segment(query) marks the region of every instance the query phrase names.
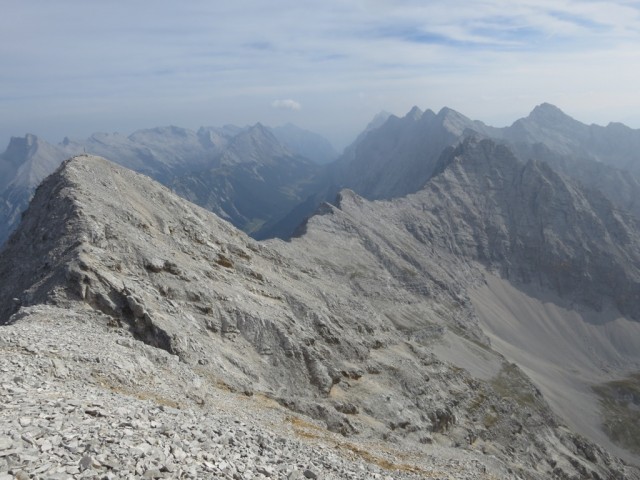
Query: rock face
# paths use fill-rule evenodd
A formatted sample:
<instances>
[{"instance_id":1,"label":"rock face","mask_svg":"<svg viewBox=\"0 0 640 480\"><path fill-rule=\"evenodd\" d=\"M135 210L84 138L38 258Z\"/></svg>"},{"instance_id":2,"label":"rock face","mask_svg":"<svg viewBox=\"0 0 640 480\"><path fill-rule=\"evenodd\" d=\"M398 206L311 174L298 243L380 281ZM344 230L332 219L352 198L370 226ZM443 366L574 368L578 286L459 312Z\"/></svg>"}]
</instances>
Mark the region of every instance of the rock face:
<instances>
[{"instance_id":1,"label":"rock face","mask_svg":"<svg viewBox=\"0 0 640 480\"><path fill-rule=\"evenodd\" d=\"M80 156L68 161L39 187L22 223L0 254L0 296L1 348L19 355L1 355L5 362L14 357L23 380L4 367L0 393L15 414L0 417L1 459L12 473L74 475L76 471L123 472L148 478L205 475L270 476L344 478L420 478L446 475L458 478L638 478L638 473L596 445L563 427L541 394L519 368L492 349L480 325L468 292L483 282L485 268L518 250L500 250L485 258L463 241L469 228L426 242L428 231L410 230L425 225L445 229L445 212L429 214L412 196L405 203L370 203L349 191L342 192L337 206L327 205L306 224L306 234L290 242L257 243L218 217L183 200L149 179L94 156ZM477 183L498 164L510 165L510 157L495 150L475 171L461 152L441 162L441 177L451 176L450 200L462 194L452 186L466 164L469 186ZM56 438L58 418L52 413L40 418L35 428L17 438L15 420L29 426L35 411L53 412L57 407L70 414L64 431ZM241 424L236 428L219 412L219 405L240 405L230 412ZM500 148L482 143L466 145L476 162L480 152ZM332 447L320 465L311 461L313 449ZM79 441L62 465L62 450L75 438ZM134 460L121 457L135 443ZM338 452L350 452L350 461ZM261 431L271 436L260 441Z\"/></svg>"},{"instance_id":2,"label":"rock face","mask_svg":"<svg viewBox=\"0 0 640 480\"><path fill-rule=\"evenodd\" d=\"M619 311L635 319L640 319L640 240L638 222L628 213L618 210L599 192L587 192L579 185L555 172L547 164L531 160L522 166L507 148L488 140L468 139L442 158L442 170L413 200L418 200L432 212L433 222L425 223L409 218L407 225L416 224L418 234L438 241L443 247L447 244L459 254L479 260L505 277L525 282L538 282L554 291L601 310L606 302L611 300Z\"/></svg>"}]
</instances>

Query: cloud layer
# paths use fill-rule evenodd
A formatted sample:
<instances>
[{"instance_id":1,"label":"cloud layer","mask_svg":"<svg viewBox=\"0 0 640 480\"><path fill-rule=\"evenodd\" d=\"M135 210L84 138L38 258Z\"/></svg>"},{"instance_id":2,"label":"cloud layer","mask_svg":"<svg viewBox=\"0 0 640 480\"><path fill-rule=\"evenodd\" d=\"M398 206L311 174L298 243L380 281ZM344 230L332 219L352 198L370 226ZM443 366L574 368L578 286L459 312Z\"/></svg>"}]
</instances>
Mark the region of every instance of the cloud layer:
<instances>
[{"instance_id":1,"label":"cloud layer","mask_svg":"<svg viewBox=\"0 0 640 480\"><path fill-rule=\"evenodd\" d=\"M296 112L296 122L331 136L337 143L348 141L380 109L402 114L415 105L437 109L446 105L493 124L507 123L544 101L554 103L581 120L599 122L621 120L640 128L640 48L640 8L635 0L517 0L508 4L501 0L377 0L312 2L240 0L229 5L208 0L147 2L116 0L98 3L75 0L11 2L5 4L0 19L0 140L29 131L60 138L64 135L84 135L96 130L126 130L170 123L196 128L199 124L285 122L297 103L305 104L304 110Z\"/></svg>"}]
</instances>

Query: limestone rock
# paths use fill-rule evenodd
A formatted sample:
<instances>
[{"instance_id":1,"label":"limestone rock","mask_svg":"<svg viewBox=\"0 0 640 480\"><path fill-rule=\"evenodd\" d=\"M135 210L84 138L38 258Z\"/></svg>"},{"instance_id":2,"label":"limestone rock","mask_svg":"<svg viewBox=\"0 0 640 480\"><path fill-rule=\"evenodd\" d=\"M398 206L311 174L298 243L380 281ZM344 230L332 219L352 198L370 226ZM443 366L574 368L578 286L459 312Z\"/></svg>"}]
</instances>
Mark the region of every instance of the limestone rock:
<instances>
[{"instance_id":1,"label":"limestone rock","mask_svg":"<svg viewBox=\"0 0 640 480\"><path fill-rule=\"evenodd\" d=\"M502 187L490 199L524 208L512 198L513 180L527 176L526 186L553 185L560 203L581 198L578 189L532 164L527 172L497 147L482 143L465 145L473 154L466 159L464 150L442 165L442 179L423 192L431 203L420 203L420 197L374 205L346 190L338 203L308 221L306 235L287 244L276 241L258 244L226 222L184 200L145 177L91 156L72 158L40 186L21 225L0 256L0 320L3 324L0 358L0 394L8 415L0 414L0 438L11 438L10 449L24 449L14 466L34 475L76 475L74 468L104 477L180 476L291 476L294 471L326 478L424 478L448 471L457 478L481 478L485 469L496 478L548 478L553 475L637 478L637 472L588 440L580 448L527 377L495 351L480 325L468 292L484 282L486 269L503 267L509 259L532 268L532 261L509 243L482 250L484 236L501 238L513 230L491 229L504 220L478 221L472 206L480 200L474 189L492 175ZM600 248L613 233L635 239L635 227L618 218L606 223L594 222L607 214L606 204L576 203L581 208L569 233L553 223L554 240L587 232L602 232L592 246ZM447 200L469 208L451 224L437 206ZM496 446L494 459L471 447L477 438ZM633 257L619 271L632 281ZM580 280L569 294L588 287L596 280ZM152 258L163 259L162 270L148 268ZM39 419L21 430L20 417ZM66 454L70 460L60 472L56 462ZM546 258L560 258L561 250L552 250ZM230 262L220 266L220 254ZM602 298L617 298L607 290Z\"/></svg>"}]
</instances>

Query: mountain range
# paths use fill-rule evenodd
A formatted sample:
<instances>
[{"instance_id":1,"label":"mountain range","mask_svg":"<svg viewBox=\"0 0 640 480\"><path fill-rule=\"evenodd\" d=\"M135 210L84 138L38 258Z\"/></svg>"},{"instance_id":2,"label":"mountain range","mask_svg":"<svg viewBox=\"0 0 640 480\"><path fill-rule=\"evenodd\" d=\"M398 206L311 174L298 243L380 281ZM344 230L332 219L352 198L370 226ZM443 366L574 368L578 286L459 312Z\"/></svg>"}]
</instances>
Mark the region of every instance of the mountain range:
<instances>
[{"instance_id":1,"label":"mountain range","mask_svg":"<svg viewBox=\"0 0 640 480\"><path fill-rule=\"evenodd\" d=\"M252 127L202 127L196 132L173 126L141 130L127 136L116 133L97 133L82 142L65 138L60 144L52 145L30 133L23 138L12 138L7 149L0 157L0 243L4 242L17 223L37 185L66 158L86 152L114 159L117 163L150 176L166 185L174 185L180 192L250 232L263 224L284 215L299 202L298 192L321 167L338 156L327 140L318 135L289 124L271 129L258 124ZM218 189L216 198L204 193L203 189ZM243 196L250 191L254 193L251 201ZM193 187L193 191L185 191L186 186Z\"/></svg>"},{"instance_id":2,"label":"mountain range","mask_svg":"<svg viewBox=\"0 0 640 480\"><path fill-rule=\"evenodd\" d=\"M119 134L95 134L83 142L66 139L59 145L51 145L32 135L13 139L0 158L1 183L0 242L6 240L38 183L64 159L72 155L85 152L103 156L149 176L175 189L179 194L216 213L256 238L291 237L300 223L325 201L331 202L342 188L350 188L369 200L396 198L419 190L433 174L443 150L473 133L507 145L521 162L536 159L547 163L560 173L575 179L588 188L600 191L617 206L640 218L640 172L637 157L640 133L616 122L604 127L579 123L551 104L541 104L527 116L504 128L490 127L446 107L437 113L415 107L402 118L385 113L378 115L356 140L339 156L320 135L289 125L269 129L259 124L249 127L202 127L196 132L176 127L163 127L139 131L127 137Z\"/></svg>"},{"instance_id":3,"label":"mountain range","mask_svg":"<svg viewBox=\"0 0 640 480\"><path fill-rule=\"evenodd\" d=\"M418 191L433 175L444 149L455 146L466 136L473 135L489 138L508 147L522 163L532 159L547 163L560 173L575 179L586 187L600 191L617 206L640 218L638 200L640 193L639 150L635 147L640 140L640 131L615 123L607 126L587 125L573 119L554 106L546 103L536 107L529 116L518 120L508 127L494 128L445 107L436 114L430 110L422 111L416 106L402 118L391 115L383 123L365 131L324 174L323 184L309 196L306 205L291 212L257 238L278 237L285 239L294 234L296 226L312 213L324 201L330 201L341 188L350 188L369 200L397 198Z\"/></svg>"},{"instance_id":4,"label":"mountain range","mask_svg":"<svg viewBox=\"0 0 640 480\"><path fill-rule=\"evenodd\" d=\"M206 160L189 157L186 146L179 157L154 154L142 172L157 179L183 165L196 166L160 183L94 155L80 155L66 161L41 183L15 231L0 252L0 345L26 373L18 382L9 367L2 369L2 393L12 401L15 396L36 397L39 410L49 413L50 403L39 391L59 391L91 413L64 435L83 438L99 418L119 419L122 405L144 401L164 409L179 408L196 420L215 411L223 390L262 430L333 452L399 478L640 478L640 381L640 223L633 203L638 161L633 146L640 132L616 124L605 127L585 126L545 103L510 127L496 129L446 108L437 113L412 109L404 118L382 115L333 163L320 167L282 145L273 132L262 126L183 132L184 146L208 141L219 150ZM29 471L62 468L65 454L95 472L135 471L136 465L118 453L119 439L70 453L20 453L31 448L10 420L0 424L0 468ZM296 236L257 242L233 225L256 223L242 202L260 202L253 194L273 200ZM188 468L184 444L173 444L140 466L166 476L175 468ZM335 458L312 466L302 457L299 478L345 478ZM30 136L3 154L3 169L16 167L19 149L33 148L39 140ZM246 446L266 458L279 448L248 434ZM256 468L236 457L228 476ZM217 452L196 467L221 470ZM182 132L158 130L155 145ZM40 347L41 331L50 331L55 345ZM123 156L133 151L128 140L119 139ZM92 407L103 395L110 395L110 406ZM58 335L58 325L75 330L73 335ZM16 452L4 454L3 445L18 445ZM272 192L290 192L289 203ZM103 438L118 436L104 425ZM263 223L278 228L275 216ZM56 443L53 431L45 441Z\"/></svg>"}]
</instances>

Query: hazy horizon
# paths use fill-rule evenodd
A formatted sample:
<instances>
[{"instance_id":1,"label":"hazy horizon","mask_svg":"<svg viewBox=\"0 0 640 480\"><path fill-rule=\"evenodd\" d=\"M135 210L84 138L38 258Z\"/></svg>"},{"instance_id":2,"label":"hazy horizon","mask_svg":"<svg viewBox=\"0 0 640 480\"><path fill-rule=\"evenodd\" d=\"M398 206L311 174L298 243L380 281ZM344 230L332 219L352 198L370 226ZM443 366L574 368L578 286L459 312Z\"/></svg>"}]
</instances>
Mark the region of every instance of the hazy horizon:
<instances>
[{"instance_id":1,"label":"hazy horizon","mask_svg":"<svg viewBox=\"0 0 640 480\"><path fill-rule=\"evenodd\" d=\"M82 139L95 132L129 132L169 124L191 129L206 126L263 124L275 126L290 122L323 135L339 150L349 143L379 111L385 110L402 117L414 105L436 111L445 106L493 126L503 127L528 114L539 103L550 102L581 122L605 125L613 120L640 128L640 50L640 6L628 0L604 1L567 0L562 2L522 0L507 4L494 0L475 2L435 2L368 0L346 3L335 0L302 4L288 0L269 4L251 0L223 6L206 0L181 3L175 1L86 3L78 0L5 2L0 23L0 60L4 74L0 78L0 148L5 149L10 137L33 133L55 144L65 136Z\"/></svg>"}]
</instances>

